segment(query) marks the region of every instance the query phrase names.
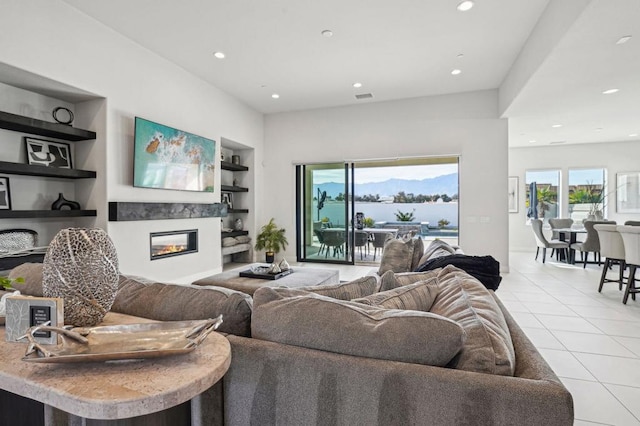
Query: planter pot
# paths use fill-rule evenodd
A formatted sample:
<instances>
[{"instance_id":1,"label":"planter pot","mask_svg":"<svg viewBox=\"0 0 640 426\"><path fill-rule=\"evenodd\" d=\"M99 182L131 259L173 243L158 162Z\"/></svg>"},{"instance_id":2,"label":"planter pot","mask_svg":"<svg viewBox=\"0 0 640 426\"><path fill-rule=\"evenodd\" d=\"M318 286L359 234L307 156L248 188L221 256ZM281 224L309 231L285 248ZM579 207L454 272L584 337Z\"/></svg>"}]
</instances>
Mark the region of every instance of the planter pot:
<instances>
[{"instance_id":1,"label":"planter pot","mask_svg":"<svg viewBox=\"0 0 640 426\"><path fill-rule=\"evenodd\" d=\"M274 262L275 258L275 253L273 252L266 252L265 255L265 261L270 264Z\"/></svg>"}]
</instances>

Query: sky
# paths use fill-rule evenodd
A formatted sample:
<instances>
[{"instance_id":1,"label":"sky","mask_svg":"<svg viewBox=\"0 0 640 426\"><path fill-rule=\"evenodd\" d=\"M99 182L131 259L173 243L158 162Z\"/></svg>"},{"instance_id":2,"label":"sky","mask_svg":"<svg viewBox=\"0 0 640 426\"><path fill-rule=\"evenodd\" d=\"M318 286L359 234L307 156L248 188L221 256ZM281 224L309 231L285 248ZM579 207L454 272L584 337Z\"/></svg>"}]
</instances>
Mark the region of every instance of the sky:
<instances>
[{"instance_id":1,"label":"sky","mask_svg":"<svg viewBox=\"0 0 640 426\"><path fill-rule=\"evenodd\" d=\"M435 165L427 165L405 166L356 168L354 173L355 175L355 182L359 184L364 183L380 182L392 179L409 179L418 180L450 174L458 172L458 164L437 164ZM320 184L330 182L344 182L344 168L339 169L327 170L315 170L313 176L313 184Z\"/></svg>"},{"instance_id":2,"label":"sky","mask_svg":"<svg viewBox=\"0 0 640 426\"><path fill-rule=\"evenodd\" d=\"M596 185L599 184L603 184L604 178L603 169L570 169L568 173L568 184L573 185L584 184L588 183ZM546 171L526 171L526 183L528 184L532 182L543 183L555 185L559 184L559 170L548 170Z\"/></svg>"}]
</instances>

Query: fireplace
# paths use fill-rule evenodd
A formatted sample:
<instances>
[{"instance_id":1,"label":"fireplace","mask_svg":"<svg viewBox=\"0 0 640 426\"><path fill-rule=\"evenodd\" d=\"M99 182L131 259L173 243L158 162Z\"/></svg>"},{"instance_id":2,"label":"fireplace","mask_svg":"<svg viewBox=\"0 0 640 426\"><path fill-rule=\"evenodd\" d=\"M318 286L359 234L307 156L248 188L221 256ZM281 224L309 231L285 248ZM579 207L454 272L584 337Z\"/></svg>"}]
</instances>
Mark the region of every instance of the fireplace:
<instances>
[{"instance_id":1,"label":"fireplace","mask_svg":"<svg viewBox=\"0 0 640 426\"><path fill-rule=\"evenodd\" d=\"M197 252L198 250L198 232L195 228L194 230L187 230L166 232L150 233L150 259L155 260Z\"/></svg>"}]
</instances>

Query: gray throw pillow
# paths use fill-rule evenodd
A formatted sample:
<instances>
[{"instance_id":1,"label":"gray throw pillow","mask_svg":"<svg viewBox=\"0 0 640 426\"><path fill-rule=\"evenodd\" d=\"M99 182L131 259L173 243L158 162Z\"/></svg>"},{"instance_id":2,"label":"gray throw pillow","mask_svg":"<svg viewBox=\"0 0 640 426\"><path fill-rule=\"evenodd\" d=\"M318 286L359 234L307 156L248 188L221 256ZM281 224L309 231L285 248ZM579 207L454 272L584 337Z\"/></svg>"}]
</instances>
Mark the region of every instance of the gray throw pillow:
<instances>
[{"instance_id":1,"label":"gray throw pillow","mask_svg":"<svg viewBox=\"0 0 640 426\"><path fill-rule=\"evenodd\" d=\"M433 258L444 256L455 253L455 249L445 241L437 239L431 242L425 249L423 254L419 260L417 265L412 269L416 269L420 265Z\"/></svg>"},{"instance_id":2,"label":"gray throw pillow","mask_svg":"<svg viewBox=\"0 0 640 426\"><path fill-rule=\"evenodd\" d=\"M420 272L393 273L390 271L383 275L383 279L388 273L387 279L381 280L379 291L385 291L415 283L421 281L428 281L437 278L438 274L440 270L430 270L432 271Z\"/></svg>"},{"instance_id":3,"label":"gray throw pillow","mask_svg":"<svg viewBox=\"0 0 640 426\"><path fill-rule=\"evenodd\" d=\"M352 281L336 284L314 286L302 287L296 288L299 290L311 292L325 296L343 300L350 300L355 298L364 297L373 294L377 289L377 281L375 276L365 276ZM282 288L277 289L282 291Z\"/></svg>"},{"instance_id":4,"label":"gray throw pillow","mask_svg":"<svg viewBox=\"0 0 640 426\"><path fill-rule=\"evenodd\" d=\"M222 247L230 247L238 244L238 240L236 238L232 237L226 237L222 238Z\"/></svg>"},{"instance_id":5,"label":"gray throw pillow","mask_svg":"<svg viewBox=\"0 0 640 426\"><path fill-rule=\"evenodd\" d=\"M416 283L381 292L362 298L353 299L354 302L390 309L394 309L413 310L427 312L429 311L438 293L438 286L436 277L428 281L420 281Z\"/></svg>"},{"instance_id":6,"label":"gray throw pillow","mask_svg":"<svg viewBox=\"0 0 640 426\"><path fill-rule=\"evenodd\" d=\"M251 296L241 292L224 288L211 286L191 286L141 282L134 278L121 275L118 291L111 310L115 312L162 321L176 321L215 318L222 313L223 321L217 331L243 336L250 336L250 328L252 309L252 301Z\"/></svg>"},{"instance_id":7,"label":"gray throw pillow","mask_svg":"<svg viewBox=\"0 0 640 426\"><path fill-rule=\"evenodd\" d=\"M459 352L464 338L464 333L461 327L455 322L431 313L406 310L385 309L308 293L290 297L284 295L275 288L262 287L254 293L254 311L252 319L252 337L284 344L355 356L429 365L444 366Z\"/></svg>"},{"instance_id":8,"label":"gray throw pillow","mask_svg":"<svg viewBox=\"0 0 640 426\"><path fill-rule=\"evenodd\" d=\"M411 272L416 269L420 264L420 259L422 258L424 251L424 241L419 237L413 240L414 242L412 258L410 269Z\"/></svg>"},{"instance_id":9,"label":"gray throw pillow","mask_svg":"<svg viewBox=\"0 0 640 426\"><path fill-rule=\"evenodd\" d=\"M456 368L469 371L510 376L514 375L515 365L515 353L509 330L502 312L489 290L475 278L458 268L449 265L439 270L438 278L439 284L439 293L431 308L432 313L441 315L455 321L463 327L467 337L457 363Z\"/></svg>"},{"instance_id":10,"label":"gray throw pillow","mask_svg":"<svg viewBox=\"0 0 640 426\"><path fill-rule=\"evenodd\" d=\"M13 288L20 291L24 295L39 297L43 297L42 283L43 279L43 263L24 263L17 266L10 271L8 278L14 279L21 277L25 279L24 283L19 283L15 282L11 284Z\"/></svg>"},{"instance_id":11,"label":"gray throw pillow","mask_svg":"<svg viewBox=\"0 0 640 426\"><path fill-rule=\"evenodd\" d=\"M381 275L390 270L394 272L410 272L413 259L414 243L413 239L405 241L397 239L390 239L385 242L381 258L380 267L377 274Z\"/></svg>"}]
</instances>

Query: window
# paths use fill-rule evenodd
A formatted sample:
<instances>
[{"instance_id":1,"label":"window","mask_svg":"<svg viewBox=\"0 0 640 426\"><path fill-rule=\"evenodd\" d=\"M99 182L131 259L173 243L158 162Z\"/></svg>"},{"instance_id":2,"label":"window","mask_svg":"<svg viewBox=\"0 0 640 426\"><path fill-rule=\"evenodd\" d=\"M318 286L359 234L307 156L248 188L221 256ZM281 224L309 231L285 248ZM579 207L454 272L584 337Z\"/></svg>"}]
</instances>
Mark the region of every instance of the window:
<instances>
[{"instance_id":1,"label":"window","mask_svg":"<svg viewBox=\"0 0 640 426\"><path fill-rule=\"evenodd\" d=\"M603 218L606 210L607 198L607 194L605 190L605 182L606 170L601 168L595 169L569 169L568 174L569 206L569 216L575 221L580 221L592 215L598 218Z\"/></svg>"},{"instance_id":2,"label":"window","mask_svg":"<svg viewBox=\"0 0 640 426\"><path fill-rule=\"evenodd\" d=\"M533 206L537 213L537 218L546 219L559 217L559 210L558 197L560 178L560 170L535 170L533 171L526 171L525 176L525 181L527 186L526 191L526 202L527 210L530 211L530 205L531 196L530 192L532 183L536 184L537 205Z\"/></svg>"}]
</instances>

